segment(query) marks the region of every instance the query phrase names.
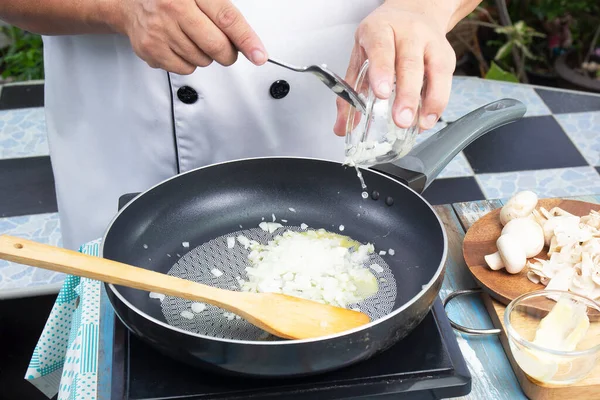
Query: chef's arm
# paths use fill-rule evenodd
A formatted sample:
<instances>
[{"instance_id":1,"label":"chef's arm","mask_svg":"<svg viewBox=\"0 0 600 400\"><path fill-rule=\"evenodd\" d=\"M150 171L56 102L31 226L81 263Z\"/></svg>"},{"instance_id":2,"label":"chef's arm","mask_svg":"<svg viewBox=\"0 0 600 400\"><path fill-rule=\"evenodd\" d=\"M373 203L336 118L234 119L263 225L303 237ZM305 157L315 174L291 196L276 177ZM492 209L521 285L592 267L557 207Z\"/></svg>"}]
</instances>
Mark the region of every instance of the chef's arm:
<instances>
[{"instance_id":1,"label":"chef's arm","mask_svg":"<svg viewBox=\"0 0 600 400\"><path fill-rule=\"evenodd\" d=\"M455 8L450 19L447 29L448 32L453 29L455 25L477 8L482 1L483 0L458 0L457 6Z\"/></svg>"},{"instance_id":2,"label":"chef's arm","mask_svg":"<svg viewBox=\"0 0 600 400\"><path fill-rule=\"evenodd\" d=\"M0 19L10 24L34 33L45 35L88 34L101 33L114 33L114 26L117 26L118 6L119 0L5 0L0 0Z\"/></svg>"}]
</instances>

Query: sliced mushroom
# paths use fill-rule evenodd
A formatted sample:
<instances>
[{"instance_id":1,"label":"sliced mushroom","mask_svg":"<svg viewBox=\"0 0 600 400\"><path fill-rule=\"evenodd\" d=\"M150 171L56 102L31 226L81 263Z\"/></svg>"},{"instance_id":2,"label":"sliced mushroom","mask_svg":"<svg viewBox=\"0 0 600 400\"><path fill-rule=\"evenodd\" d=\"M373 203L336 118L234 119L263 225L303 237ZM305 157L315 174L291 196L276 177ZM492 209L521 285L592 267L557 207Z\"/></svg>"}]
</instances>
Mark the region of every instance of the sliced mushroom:
<instances>
[{"instance_id":1,"label":"sliced mushroom","mask_svg":"<svg viewBox=\"0 0 600 400\"><path fill-rule=\"evenodd\" d=\"M527 273L527 277L531 282L535 284L539 284L540 282L540 278L534 271L530 270Z\"/></svg>"}]
</instances>

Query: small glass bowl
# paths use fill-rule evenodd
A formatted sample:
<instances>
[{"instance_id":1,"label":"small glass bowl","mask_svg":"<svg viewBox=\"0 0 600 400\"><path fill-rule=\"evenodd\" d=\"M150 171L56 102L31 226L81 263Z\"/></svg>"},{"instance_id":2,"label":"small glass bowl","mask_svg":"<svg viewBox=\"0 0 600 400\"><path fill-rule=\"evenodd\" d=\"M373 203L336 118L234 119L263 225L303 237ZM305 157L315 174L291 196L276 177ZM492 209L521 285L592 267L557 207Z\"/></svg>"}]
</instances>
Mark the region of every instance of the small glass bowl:
<instances>
[{"instance_id":1,"label":"small glass bowl","mask_svg":"<svg viewBox=\"0 0 600 400\"><path fill-rule=\"evenodd\" d=\"M392 106L396 95L395 84L389 98L385 100L379 99L375 96L368 79L368 73L369 60L363 63L354 88L366 105L366 115L352 106L347 119L345 147L346 164L367 167L378 164L392 162L406 155L413 148L418 133L420 102L415 114L414 120L411 126L406 129L397 127L392 118Z\"/></svg>"},{"instance_id":2,"label":"small glass bowl","mask_svg":"<svg viewBox=\"0 0 600 400\"><path fill-rule=\"evenodd\" d=\"M540 290L525 294L515 299L507 306L504 316L504 322L512 355L519 366L533 380L553 385L568 385L583 379L595 366L600 353L600 305L592 300L571 292L552 290ZM556 329L552 329L552 334L541 335L535 343L536 331L541 321L558 302L569 306L561 309L562 313ZM564 345L558 350L552 335L560 335L559 327L568 327L570 323L580 327L566 331L571 333L580 332L577 336L581 339L571 341L571 346ZM586 328L585 322L578 321L582 325L577 325L574 309L569 307L581 307L581 315L587 315L590 325Z\"/></svg>"}]
</instances>

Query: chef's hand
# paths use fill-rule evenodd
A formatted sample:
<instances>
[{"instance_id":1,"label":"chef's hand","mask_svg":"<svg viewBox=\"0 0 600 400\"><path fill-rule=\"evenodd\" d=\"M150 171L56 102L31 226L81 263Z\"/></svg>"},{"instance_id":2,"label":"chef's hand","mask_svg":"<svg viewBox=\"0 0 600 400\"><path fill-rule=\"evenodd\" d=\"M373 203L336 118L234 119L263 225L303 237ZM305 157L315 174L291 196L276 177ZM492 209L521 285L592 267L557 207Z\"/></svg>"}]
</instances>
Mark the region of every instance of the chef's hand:
<instances>
[{"instance_id":1,"label":"chef's hand","mask_svg":"<svg viewBox=\"0 0 600 400\"><path fill-rule=\"evenodd\" d=\"M355 36L355 43L346 77L347 81L353 86L356 81L359 71L365 59L369 60L368 80L375 94L380 100L389 98L396 74L396 95L391 116L398 127L405 128L413 123L418 107L424 76L427 82L420 112L419 124L421 129L428 129L434 126L449 100L452 78L456 62L456 56L445 36L456 10L452 8L454 1L416 0L388 0L360 23ZM345 127L349 106L344 100L337 99L338 113L334 131L337 135L345 136Z\"/></svg>"},{"instance_id":2,"label":"chef's hand","mask_svg":"<svg viewBox=\"0 0 600 400\"><path fill-rule=\"evenodd\" d=\"M267 62L267 53L261 41L240 12L229 0L118 0L120 4L120 16L118 30L127 35L136 54L154 68L159 68L179 74L191 74L198 67L205 67L211 64L213 60L225 66L233 64L237 59L239 51L252 62L258 66Z\"/></svg>"}]
</instances>

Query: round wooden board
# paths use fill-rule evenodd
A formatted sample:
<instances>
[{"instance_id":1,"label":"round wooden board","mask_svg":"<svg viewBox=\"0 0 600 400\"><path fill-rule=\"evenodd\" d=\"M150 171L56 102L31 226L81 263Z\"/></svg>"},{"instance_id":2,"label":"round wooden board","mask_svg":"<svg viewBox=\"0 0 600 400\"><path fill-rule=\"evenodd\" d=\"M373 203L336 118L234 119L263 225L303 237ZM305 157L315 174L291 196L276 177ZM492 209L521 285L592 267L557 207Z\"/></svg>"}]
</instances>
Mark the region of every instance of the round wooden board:
<instances>
[{"instance_id":1,"label":"round wooden board","mask_svg":"<svg viewBox=\"0 0 600 400\"><path fill-rule=\"evenodd\" d=\"M485 215L475 222L467 232L463 242L463 255L467 266L478 284L491 296L505 305L520 295L545 288L543 284L534 284L526 277L526 268L518 274L510 274L504 269L497 271L491 270L485 262L484 256L497 251L496 242L502 230L502 225L499 220L500 207ZM542 207L548 210L558 207L572 214L579 216L587 215L593 210L600 211L600 204L596 204L579 201L556 199L540 199L535 209ZM547 258L547 248L544 248L537 258Z\"/></svg>"}]
</instances>

